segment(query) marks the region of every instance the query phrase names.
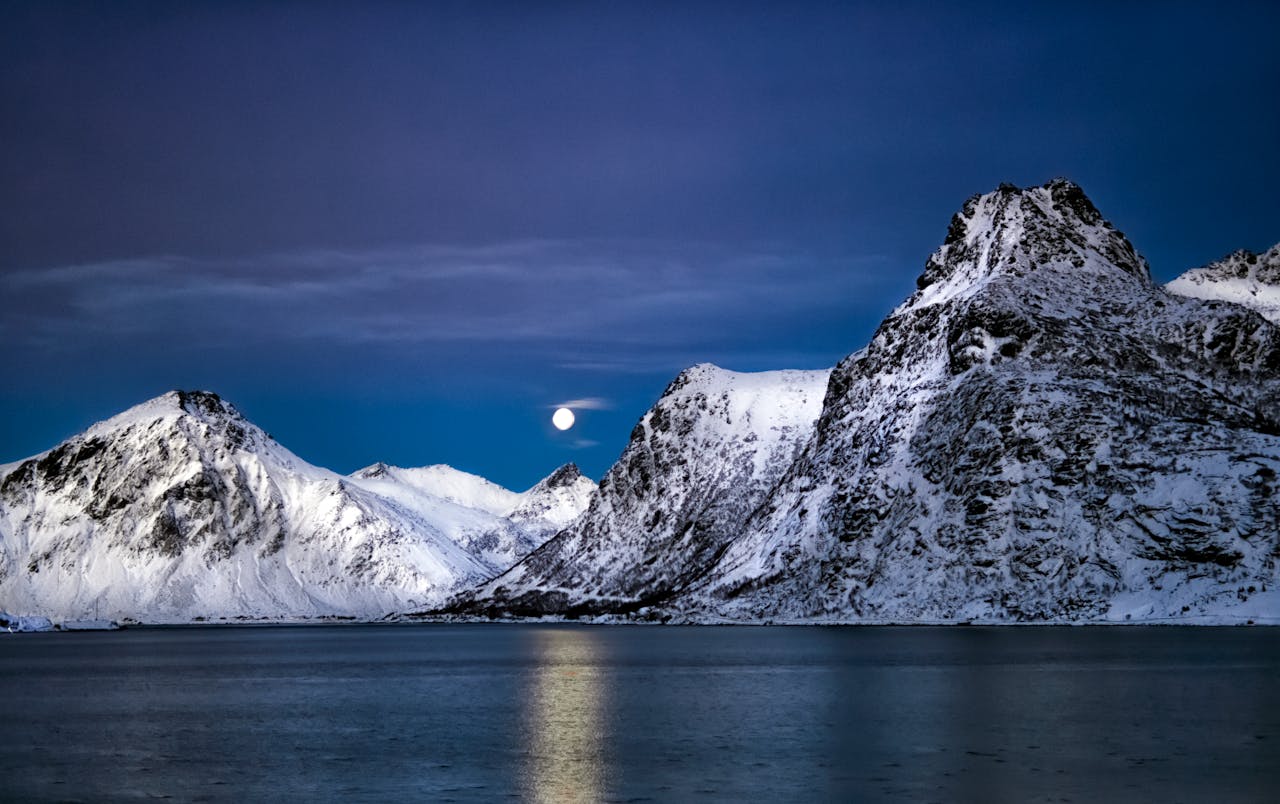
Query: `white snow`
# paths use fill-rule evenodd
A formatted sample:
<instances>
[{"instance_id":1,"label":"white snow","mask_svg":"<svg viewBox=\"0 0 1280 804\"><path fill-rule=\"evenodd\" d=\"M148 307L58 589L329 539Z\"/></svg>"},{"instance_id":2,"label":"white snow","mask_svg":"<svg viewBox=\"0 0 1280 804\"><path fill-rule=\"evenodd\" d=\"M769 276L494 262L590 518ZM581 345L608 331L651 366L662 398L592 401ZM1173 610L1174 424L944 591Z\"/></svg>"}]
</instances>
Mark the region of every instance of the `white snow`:
<instances>
[{"instance_id":1,"label":"white snow","mask_svg":"<svg viewBox=\"0 0 1280 804\"><path fill-rule=\"evenodd\" d=\"M1245 251L1235 253L1218 262L1186 272L1165 286L1168 291L1181 296L1211 301L1224 301L1234 303L1256 311L1273 323L1280 323L1280 243L1260 255Z\"/></svg>"},{"instance_id":2,"label":"white snow","mask_svg":"<svg viewBox=\"0 0 1280 804\"><path fill-rule=\"evenodd\" d=\"M586 512L526 560L476 591L482 599L500 589L506 594L563 592L580 602L626 599L627 590L661 585L695 567L708 541L727 540L739 535L731 526L763 497L814 430L830 371L779 371L739 373L705 363L684 370L637 426L636 435L604 480Z\"/></svg>"},{"instance_id":3,"label":"white snow","mask_svg":"<svg viewBox=\"0 0 1280 804\"><path fill-rule=\"evenodd\" d=\"M801 386L697 365L680 375L641 423L586 514L523 562L476 592L476 610L644 609L679 621L847 623L1062 622L1278 622L1275 479L1280 473L1280 439L1274 435L1280 333L1239 308L1172 298L1152 283L1144 260L1071 183L1057 180L1039 188L1004 188L971 200L927 266L918 291L892 312L868 347L845 358L819 390L793 396Z\"/></svg>"},{"instance_id":4,"label":"white snow","mask_svg":"<svg viewBox=\"0 0 1280 804\"><path fill-rule=\"evenodd\" d=\"M520 495L486 479L442 464L413 468L402 468L378 463L352 474L352 478L386 478L398 486L410 489L430 497L471 509L487 512L495 516L505 516L520 503Z\"/></svg>"},{"instance_id":5,"label":"white snow","mask_svg":"<svg viewBox=\"0 0 1280 804\"><path fill-rule=\"evenodd\" d=\"M444 465L404 468L376 464L345 478L300 460L219 401L168 394L120 414L41 456L49 466L23 462L0 466L7 496L0 500L0 606L29 615L13 621L35 628L100 616L158 621L379 616L435 606L476 584L479 601L550 597L607 610L644 602L647 610L699 622L894 623L1011 622L1280 624L1280 582L1275 563L1280 440L1275 434L1277 329L1237 304L1280 319L1280 245L1261 255L1240 252L1168 284L1177 299L1153 286L1142 259L1067 181L1036 188L1002 188L968 203L947 242L930 258L920 289L893 311L869 346L847 357L834 371L737 373L702 363L682 372L647 414L600 489L567 466L521 494Z\"/></svg>"},{"instance_id":6,"label":"white snow","mask_svg":"<svg viewBox=\"0 0 1280 804\"><path fill-rule=\"evenodd\" d=\"M345 477L309 464L281 446L216 397L173 392L125 411L42 455L43 463L19 463L8 471L24 473L0 501L0 607L64 621L99 619L178 622L240 618L258 620L351 616L366 619L438 605L452 593L499 573L555 531L556 523L537 518L514 520L504 515L526 498L478 477L443 466L391 471L376 477Z\"/></svg>"}]
</instances>

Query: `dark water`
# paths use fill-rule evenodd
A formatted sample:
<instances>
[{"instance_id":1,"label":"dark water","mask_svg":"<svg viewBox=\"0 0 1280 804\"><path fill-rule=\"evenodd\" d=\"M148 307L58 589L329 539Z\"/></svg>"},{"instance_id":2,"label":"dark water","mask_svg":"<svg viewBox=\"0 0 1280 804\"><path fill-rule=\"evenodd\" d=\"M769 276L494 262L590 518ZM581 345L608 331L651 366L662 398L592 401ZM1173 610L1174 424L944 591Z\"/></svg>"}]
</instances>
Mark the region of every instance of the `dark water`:
<instances>
[{"instance_id":1,"label":"dark water","mask_svg":"<svg viewBox=\"0 0 1280 804\"><path fill-rule=\"evenodd\" d=\"M1280 801L1280 629L1086 628L687 628L500 625L429 625L159 630L21 635L0 639L0 792L6 800L110 800L127 799L327 801L686 801Z\"/></svg>"}]
</instances>

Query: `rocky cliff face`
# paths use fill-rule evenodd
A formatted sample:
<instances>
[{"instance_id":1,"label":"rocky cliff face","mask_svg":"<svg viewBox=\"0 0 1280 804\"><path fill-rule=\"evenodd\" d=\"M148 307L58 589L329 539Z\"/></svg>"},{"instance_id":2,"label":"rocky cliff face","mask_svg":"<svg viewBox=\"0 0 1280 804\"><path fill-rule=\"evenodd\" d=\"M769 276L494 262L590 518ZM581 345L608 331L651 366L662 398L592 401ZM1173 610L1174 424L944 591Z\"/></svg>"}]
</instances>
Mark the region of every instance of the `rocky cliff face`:
<instances>
[{"instance_id":1,"label":"rocky cliff face","mask_svg":"<svg viewBox=\"0 0 1280 804\"><path fill-rule=\"evenodd\" d=\"M1228 301L1253 309L1273 323L1280 323L1280 243L1259 255L1245 249L1235 252L1214 263L1187 272L1165 286L1167 290L1177 295L1213 301Z\"/></svg>"},{"instance_id":2,"label":"rocky cliff face","mask_svg":"<svg viewBox=\"0 0 1280 804\"><path fill-rule=\"evenodd\" d=\"M828 372L787 371L740 374L702 363L683 372L635 427L625 451L603 480L586 513L506 574L492 581L458 604L465 611L540 613L625 611L667 600L683 591L712 564L771 490L809 435L820 408Z\"/></svg>"},{"instance_id":3,"label":"rocky cliff face","mask_svg":"<svg viewBox=\"0 0 1280 804\"><path fill-rule=\"evenodd\" d=\"M239 617L269 619L334 615L366 618L439 603L451 593L492 576L533 547L529 529L489 511L440 498L418 488L412 495L368 477L343 477L308 464L272 440L214 393L174 391L97 425L43 455L0 469L0 609L63 618L95 615L155 622ZM502 531L498 550L478 550L464 537ZM514 507L525 498L489 484ZM556 525L538 521L537 534Z\"/></svg>"},{"instance_id":4,"label":"rocky cliff face","mask_svg":"<svg viewBox=\"0 0 1280 804\"><path fill-rule=\"evenodd\" d=\"M1059 180L1025 190L1008 186L966 201L908 299L887 317L868 345L829 372L734 373L703 364L682 372L637 425L626 448L597 490L570 464L522 495L444 466L404 469L378 464L345 478L301 462L213 394L175 392L126 412L29 461L0 467L0 608L24 614L178 620L211 617L372 616L440 607L469 614L607 614L709 621L880 622L1280 621L1280 329L1256 311L1277 281L1277 252L1239 253L1170 284L1181 296L1154 285L1141 258L1073 183Z\"/></svg>"},{"instance_id":5,"label":"rocky cliff face","mask_svg":"<svg viewBox=\"0 0 1280 804\"><path fill-rule=\"evenodd\" d=\"M680 376L642 421L584 518L458 607L471 613L634 612L696 620L833 622L1106 621L1280 619L1280 497L1280 330L1241 306L1175 297L1152 283L1144 261L1075 184L1058 179L1039 188L1004 187L968 200L917 281L917 291L884 321L867 347L845 359L830 375L797 375L789 382L768 381L773 399L790 396L741 428L730 381L700 366ZM782 436L761 450L760 435L779 425Z\"/></svg>"},{"instance_id":6,"label":"rocky cliff face","mask_svg":"<svg viewBox=\"0 0 1280 804\"><path fill-rule=\"evenodd\" d=\"M1280 554L1280 502L1275 487L1280 460L1280 330L1243 308L1176 297L1153 285L1143 263L1124 236L1105 221L1076 185L1060 180L1023 190L1007 186L969 200L952 222L945 243L927 262L916 293L887 318L868 347L837 366L813 439L763 509L751 518L689 606L737 618L922 621L990 620L1076 621L1173 618L1280 611L1274 588Z\"/></svg>"}]
</instances>

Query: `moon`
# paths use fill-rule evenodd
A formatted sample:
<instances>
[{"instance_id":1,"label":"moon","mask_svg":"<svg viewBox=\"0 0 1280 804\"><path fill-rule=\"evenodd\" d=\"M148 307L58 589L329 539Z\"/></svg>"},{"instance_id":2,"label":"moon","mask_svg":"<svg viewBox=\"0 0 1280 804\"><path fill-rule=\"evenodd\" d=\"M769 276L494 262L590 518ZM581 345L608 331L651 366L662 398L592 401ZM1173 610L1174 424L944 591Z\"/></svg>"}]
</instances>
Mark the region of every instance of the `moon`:
<instances>
[{"instance_id":1,"label":"moon","mask_svg":"<svg viewBox=\"0 0 1280 804\"><path fill-rule=\"evenodd\" d=\"M575 421L574 413L568 408L562 407L556 410L552 417L552 424L559 430L564 431L570 429L573 425Z\"/></svg>"}]
</instances>

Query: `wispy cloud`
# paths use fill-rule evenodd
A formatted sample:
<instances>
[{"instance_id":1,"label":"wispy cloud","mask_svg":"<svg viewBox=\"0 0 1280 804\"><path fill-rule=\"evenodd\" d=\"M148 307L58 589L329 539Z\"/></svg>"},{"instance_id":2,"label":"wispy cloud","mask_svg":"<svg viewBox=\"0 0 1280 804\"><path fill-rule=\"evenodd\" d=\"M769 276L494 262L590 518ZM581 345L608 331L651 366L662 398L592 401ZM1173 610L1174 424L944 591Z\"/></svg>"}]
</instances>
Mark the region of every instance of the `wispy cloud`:
<instances>
[{"instance_id":1,"label":"wispy cloud","mask_svg":"<svg viewBox=\"0 0 1280 804\"><path fill-rule=\"evenodd\" d=\"M548 406L550 408L567 408L575 410L608 410L613 408L613 404L608 400L598 397L590 397L586 398L573 399L553 404Z\"/></svg>"},{"instance_id":2,"label":"wispy cloud","mask_svg":"<svg viewBox=\"0 0 1280 804\"><path fill-rule=\"evenodd\" d=\"M845 309L868 288L883 259L872 255L817 255L774 247L729 248L704 244L533 240L474 247L424 246L363 252L313 251L230 259L164 256L30 270L0 276L0 335L9 345L29 350L71 352L104 342L128 342L133 349L159 343L197 353L210 349L248 350L265 346L346 347L452 354L464 359L520 352L548 366L625 373L639 365L664 367L688 355L701 360L714 350L764 348L773 339L805 332L816 316ZM588 397L559 404L589 411L608 408L608 400Z\"/></svg>"}]
</instances>

